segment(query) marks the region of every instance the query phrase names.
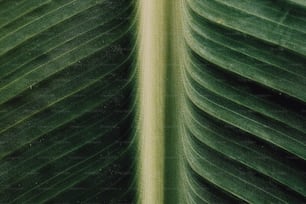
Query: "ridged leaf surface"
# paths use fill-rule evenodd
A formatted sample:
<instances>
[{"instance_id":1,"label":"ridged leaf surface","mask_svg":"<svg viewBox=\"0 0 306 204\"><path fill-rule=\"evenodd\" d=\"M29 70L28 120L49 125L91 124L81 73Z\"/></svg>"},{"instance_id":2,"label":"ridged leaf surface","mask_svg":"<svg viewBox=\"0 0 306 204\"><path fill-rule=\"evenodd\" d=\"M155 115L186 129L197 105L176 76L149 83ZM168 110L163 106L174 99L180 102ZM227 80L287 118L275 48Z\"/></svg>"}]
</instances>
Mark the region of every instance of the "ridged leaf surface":
<instances>
[{"instance_id":1,"label":"ridged leaf surface","mask_svg":"<svg viewBox=\"0 0 306 204\"><path fill-rule=\"evenodd\" d=\"M191 203L304 203L306 195L306 119L305 115L306 105L306 8L301 1L289 1L281 0L277 1L263 0L254 1L240 0L184 0L183 27L185 41L183 73L184 90L182 142L184 153L183 181L186 200Z\"/></svg>"},{"instance_id":2,"label":"ridged leaf surface","mask_svg":"<svg viewBox=\"0 0 306 204\"><path fill-rule=\"evenodd\" d=\"M135 71L134 66L135 54L135 6L133 1L79 0L5 0L0 2L0 203L92 203L131 202L134 185L134 162L132 158L134 151L133 122L135 106Z\"/></svg>"}]
</instances>

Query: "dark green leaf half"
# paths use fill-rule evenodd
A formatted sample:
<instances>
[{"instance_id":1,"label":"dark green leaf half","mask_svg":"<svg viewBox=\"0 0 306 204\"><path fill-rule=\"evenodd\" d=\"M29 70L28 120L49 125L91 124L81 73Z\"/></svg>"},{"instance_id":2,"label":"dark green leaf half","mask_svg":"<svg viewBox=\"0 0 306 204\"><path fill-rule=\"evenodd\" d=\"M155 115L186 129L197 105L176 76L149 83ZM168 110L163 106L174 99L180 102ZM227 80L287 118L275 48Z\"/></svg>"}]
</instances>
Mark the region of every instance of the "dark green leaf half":
<instances>
[{"instance_id":1,"label":"dark green leaf half","mask_svg":"<svg viewBox=\"0 0 306 204\"><path fill-rule=\"evenodd\" d=\"M0 145L0 203L91 203L132 202L135 183L134 178L135 164L132 160L134 152L134 138L135 90L135 21L136 9L134 1L78 0L51 0L39 1L35 0L21 1L0 1Z\"/></svg>"}]
</instances>

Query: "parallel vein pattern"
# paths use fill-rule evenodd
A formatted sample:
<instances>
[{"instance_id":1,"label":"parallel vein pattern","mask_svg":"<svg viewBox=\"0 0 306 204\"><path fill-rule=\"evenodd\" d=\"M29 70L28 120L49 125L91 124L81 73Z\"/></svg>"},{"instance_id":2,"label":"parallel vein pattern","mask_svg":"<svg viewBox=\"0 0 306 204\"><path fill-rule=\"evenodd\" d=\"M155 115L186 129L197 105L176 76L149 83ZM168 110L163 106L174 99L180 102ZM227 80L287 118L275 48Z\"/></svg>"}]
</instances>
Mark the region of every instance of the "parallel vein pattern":
<instances>
[{"instance_id":1,"label":"parallel vein pattern","mask_svg":"<svg viewBox=\"0 0 306 204\"><path fill-rule=\"evenodd\" d=\"M134 152L133 123L135 104L134 84L135 72L134 68L135 8L133 1L111 0L26 0L0 1L0 203L94 203L131 202L134 186L134 164L131 159Z\"/></svg>"},{"instance_id":2,"label":"parallel vein pattern","mask_svg":"<svg viewBox=\"0 0 306 204\"><path fill-rule=\"evenodd\" d=\"M184 32L185 44L183 76L185 98L184 103L183 125L184 169L185 198L188 203L306 203L306 198L306 49L306 7L301 1L271 0L184 0Z\"/></svg>"}]
</instances>

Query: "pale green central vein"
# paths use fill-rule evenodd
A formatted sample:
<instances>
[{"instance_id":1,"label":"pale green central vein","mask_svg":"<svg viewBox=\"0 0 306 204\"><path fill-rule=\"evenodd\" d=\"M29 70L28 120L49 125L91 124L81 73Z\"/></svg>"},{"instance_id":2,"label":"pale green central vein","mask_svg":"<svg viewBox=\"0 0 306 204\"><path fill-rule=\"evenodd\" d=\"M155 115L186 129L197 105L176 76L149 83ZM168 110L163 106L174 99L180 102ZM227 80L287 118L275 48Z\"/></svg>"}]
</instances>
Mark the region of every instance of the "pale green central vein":
<instances>
[{"instance_id":1,"label":"pale green central vein","mask_svg":"<svg viewBox=\"0 0 306 204\"><path fill-rule=\"evenodd\" d=\"M161 0L155 1L140 0L140 20L139 29L140 35L139 46L139 82L140 108L139 112L140 116L139 121L140 134L139 143L140 154L139 163L139 171L140 175L139 182L139 202L148 204L163 203L164 197L164 192L163 188L164 176L163 174L164 164L163 160L164 156L164 127L165 95L165 87L166 57L167 42L165 30L167 25L166 20L167 15L165 1Z\"/></svg>"}]
</instances>

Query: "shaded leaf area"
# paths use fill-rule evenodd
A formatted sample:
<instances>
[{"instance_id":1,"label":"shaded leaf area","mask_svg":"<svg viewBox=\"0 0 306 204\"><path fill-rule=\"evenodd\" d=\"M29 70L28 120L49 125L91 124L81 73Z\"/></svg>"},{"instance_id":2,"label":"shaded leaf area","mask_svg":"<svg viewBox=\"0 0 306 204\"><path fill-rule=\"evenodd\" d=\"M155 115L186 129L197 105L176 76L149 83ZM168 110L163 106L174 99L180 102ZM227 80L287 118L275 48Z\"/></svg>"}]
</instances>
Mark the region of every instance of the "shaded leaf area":
<instances>
[{"instance_id":1,"label":"shaded leaf area","mask_svg":"<svg viewBox=\"0 0 306 204\"><path fill-rule=\"evenodd\" d=\"M243 0L185 0L183 13L185 46L183 76L185 100L181 106L185 108L182 117L183 124L182 141L184 152L183 181L186 203L306 203L306 189L306 75L306 9L303 4L298 1L290 1L280 0L276 1L264 0L251 1Z\"/></svg>"},{"instance_id":2,"label":"shaded leaf area","mask_svg":"<svg viewBox=\"0 0 306 204\"><path fill-rule=\"evenodd\" d=\"M0 1L0 203L130 203L134 198L135 174L134 153L134 136L135 84L134 56L135 50L135 6L133 1L114 0L110 1L102 0L20 0L12 1Z\"/></svg>"}]
</instances>

